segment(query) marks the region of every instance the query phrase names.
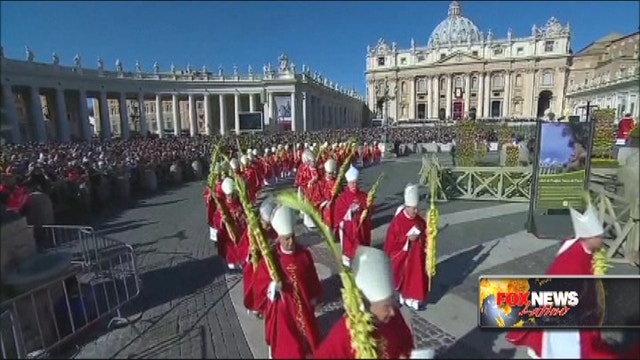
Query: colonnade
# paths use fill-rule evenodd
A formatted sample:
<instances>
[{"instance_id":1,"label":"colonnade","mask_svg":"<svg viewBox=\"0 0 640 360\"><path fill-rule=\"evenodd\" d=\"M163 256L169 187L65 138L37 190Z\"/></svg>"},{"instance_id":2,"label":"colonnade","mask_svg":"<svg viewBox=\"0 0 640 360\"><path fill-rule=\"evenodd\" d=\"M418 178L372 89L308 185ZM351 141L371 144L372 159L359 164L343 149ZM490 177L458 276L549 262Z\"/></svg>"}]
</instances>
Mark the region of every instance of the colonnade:
<instances>
[{"instance_id":1,"label":"colonnade","mask_svg":"<svg viewBox=\"0 0 640 360\"><path fill-rule=\"evenodd\" d=\"M10 130L10 140L15 143L30 141L45 142L49 140L68 141L74 139L91 140L95 132L105 139L112 139L112 123L120 122L120 137L127 139L131 136L132 115L140 126L136 128L142 136L155 132L160 137L165 136L167 125L172 124L173 135L181 135L183 130L179 101L186 99L189 134L194 137L199 134L199 118L204 120L205 135L225 134L230 131L241 133L240 114L244 111L263 113L263 125L278 132L276 97L288 96L290 107L290 130L296 132L312 131L330 127L336 128L360 126L362 110L325 100L321 94L294 91L289 92L261 90L261 92L237 91L233 93L216 93L210 92L182 94L176 93L121 92L105 91L74 90L19 86L2 84L3 115ZM96 122L92 127L87 98L96 98L98 106L93 109ZM165 117L164 101L171 99L171 112ZM136 103L139 111L131 113L127 101ZM118 101L118 109L110 109L109 99ZM155 102L155 111L146 111L149 102ZM55 135L48 133L46 120L55 130ZM248 109L243 105L242 97L248 96ZM46 99L47 106L43 107L41 95ZM203 105L199 113L197 103L201 101ZM44 109L50 111L45 119ZM22 103L16 100L16 96L21 97Z\"/></svg>"}]
</instances>

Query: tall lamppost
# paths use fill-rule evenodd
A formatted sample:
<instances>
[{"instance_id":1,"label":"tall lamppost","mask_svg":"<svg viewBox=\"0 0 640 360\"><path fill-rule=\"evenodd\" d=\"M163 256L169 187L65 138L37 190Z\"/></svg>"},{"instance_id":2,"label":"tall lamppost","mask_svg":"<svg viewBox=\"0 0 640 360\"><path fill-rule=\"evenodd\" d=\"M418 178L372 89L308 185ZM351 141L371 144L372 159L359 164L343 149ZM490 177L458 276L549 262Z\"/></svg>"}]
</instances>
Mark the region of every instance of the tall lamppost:
<instances>
[{"instance_id":1,"label":"tall lamppost","mask_svg":"<svg viewBox=\"0 0 640 360\"><path fill-rule=\"evenodd\" d=\"M383 103L383 123L384 139L385 145L389 140L389 124L390 120L389 113L389 106L390 106L389 102L395 98L395 90L394 92L394 96L389 95L391 93L389 84L387 76L385 80L383 96L380 98L379 102L382 101Z\"/></svg>"}]
</instances>

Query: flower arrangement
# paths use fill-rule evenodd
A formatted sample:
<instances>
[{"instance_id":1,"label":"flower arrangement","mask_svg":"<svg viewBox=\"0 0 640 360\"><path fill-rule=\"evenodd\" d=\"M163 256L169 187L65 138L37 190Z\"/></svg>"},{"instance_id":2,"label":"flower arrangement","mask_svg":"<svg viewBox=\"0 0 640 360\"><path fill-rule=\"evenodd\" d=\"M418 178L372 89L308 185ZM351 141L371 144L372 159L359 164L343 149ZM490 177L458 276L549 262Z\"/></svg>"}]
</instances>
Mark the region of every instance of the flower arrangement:
<instances>
[{"instance_id":1,"label":"flower arrangement","mask_svg":"<svg viewBox=\"0 0 640 360\"><path fill-rule=\"evenodd\" d=\"M592 157L597 158L608 159L613 158L613 152L616 134L615 115L615 109L597 109L593 111L593 118L595 121L595 128L592 152L593 153Z\"/></svg>"},{"instance_id":2,"label":"flower arrangement","mask_svg":"<svg viewBox=\"0 0 640 360\"><path fill-rule=\"evenodd\" d=\"M457 163L460 166L474 166L476 161L476 149L477 127L476 123L473 121L460 121L453 127L456 135L456 150L455 154Z\"/></svg>"},{"instance_id":3,"label":"flower arrangement","mask_svg":"<svg viewBox=\"0 0 640 360\"><path fill-rule=\"evenodd\" d=\"M510 167L515 167L519 165L519 150L518 146L510 144L506 146L506 157L505 166Z\"/></svg>"},{"instance_id":4,"label":"flower arrangement","mask_svg":"<svg viewBox=\"0 0 640 360\"><path fill-rule=\"evenodd\" d=\"M496 128L497 132L498 139L500 146L505 145L503 144L511 143L513 131L511 127L506 124L508 123L502 123L497 129Z\"/></svg>"}]
</instances>

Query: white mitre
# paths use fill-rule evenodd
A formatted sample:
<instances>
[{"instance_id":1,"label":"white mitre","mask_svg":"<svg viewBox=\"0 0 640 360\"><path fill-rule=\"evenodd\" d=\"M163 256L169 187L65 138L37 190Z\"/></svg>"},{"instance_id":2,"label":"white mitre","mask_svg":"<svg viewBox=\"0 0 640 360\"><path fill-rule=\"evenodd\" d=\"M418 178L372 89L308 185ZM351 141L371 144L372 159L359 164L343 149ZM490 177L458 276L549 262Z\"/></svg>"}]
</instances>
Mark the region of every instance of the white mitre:
<instances>
[{"instance_id":1,"label":"white mitre","mask_svg":"<svg viewBox=\"0 0 640 360\"><path fill-rule=\"evenodd\" d=\"M234 190L234 182L230 177L229 179L228 177L224 179L221 185L221 188L223 192L225 195L229 195L233 194Z\"/></svg>"},{"instance_id":2,"label":"white mitre","mask_svg":"<svg viewBox=\"0 0 640 360\"><path fill-rule=\"evenodd\" d=\"M603 236L604 232L603 223L599 218L596 210L590 203L583 214L572 208L569 209L574 230L575 236L577 238L587 238L599 236Z\"/></svg>"},{"instance_id":3,"label":"white mitre","mask_svg":"<svg viewBox=\"0 0 640 360\"><path fill-rule=\"evenodd\" d=\"M249 161L248 157L246 155L242 155L240 158L240 163L245 166L248 165Z\"/></svg>"},{"instance_id":4,"label":"white mitre","mask_svg":"<svg viewBox=\"0 0 640 360\"><path fill-rule=\"evenodd\" d=\"M329 159L325 162L324 167L325 171L329 173L332 173L336 171L337 169L337 162L333 159Z\"/></svg>"},{"instance_id":5,"label":"white mitre","mask_svg":"<svg viewBox=\"0 0 640 360\"><path fill-rule=\"evenodd\" d=\"M364 246L359 246L351 263L352 271L356 285L362 292L369 302L376 302L388 299L393 296L395 292L391 268L390 259L384 251L372 247Z\"/></svg>"},{"instance_id":6,"label":"white mitre","mask_svg":"<svg viewBox=\"0 0 640 360\"><path fill-rule=\"evenodd\" d=\"M419 186L416 184L409 184L405 187L404 194L404 205L408 207L417 207L417 206L419 202Z\"/></svg>"},{"instance_id":7,"label":"white mitre","mask_svg":"<svg viewBox=\"0 0 640 360\"><path fill-rule=\"evenodd\" d=\"M359 172L355 167L351 166L350 167L346 173L345 174L345 178L347 182L351 182L356 181L358 180Z\"/></svg>"},{"instance_id":8,"label":"white mitre","mask_svg":"<svg viewBox=\"0 0 640 360\"><path fill-rule=\"evenodd\" d=\"M280 236L285 236L294 234L295 219L293 211L289 208L285 206L280 206L274 210L271 220L271 225L276 232Z\"/></svg>"},{"instance_id":9,"label":"white mitre","mask_svg":"<svg viewBox=\"0 0 640 360\"><path fill-rule=\"evenodd\" d=\"M435 357L435 350L430 348L425 348L427 349L417 349L412 351L411 354L410 359L434 359Z\"/></svg>"},{"instance_id":10,"label":"white mitre","mask_svg":"<svg viewBox=\"0 0 640 360\"><path fill-rule=\"evenodd\" d=\"M230 160L229 164L231 168L231 169L236 170L239 168L240 164L239 165L238 159L234 158Z\"/></svg>"},{"instance_id":11,"label":"white mitre","mask_svg":"<svg viewBox=\"0 0 640 360\"><path fill-rule=\"evenodd\" d=\"M275 202L272 198L268 198L264 200L260 206L259 210L261 219L266 222L270 222L271 221L271 217L276 207L276 203Z\"/></svg>"}]
</instances>

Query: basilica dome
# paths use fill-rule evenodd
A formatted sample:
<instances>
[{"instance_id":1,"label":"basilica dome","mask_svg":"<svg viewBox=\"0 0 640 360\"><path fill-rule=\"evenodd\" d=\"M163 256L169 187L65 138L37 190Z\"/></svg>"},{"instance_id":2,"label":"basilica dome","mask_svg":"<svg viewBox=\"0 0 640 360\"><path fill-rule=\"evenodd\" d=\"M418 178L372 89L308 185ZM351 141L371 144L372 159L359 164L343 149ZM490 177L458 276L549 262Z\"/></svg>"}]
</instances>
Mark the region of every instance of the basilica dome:
<instances>
[{"instance_id":1,"label":"basilica dome","mask_svg":"<svg viewBox=\"0 0 640 360\"><path fill-rule=\"evenodd\" d=\"M447 46L481 42L483 39L483 34L475 24L470 20L462 15L461 7L458 1L454 1L449 5L448 17L438 24L431 34L428 42L428 46Z\"/></svg>"}]
</instances>

